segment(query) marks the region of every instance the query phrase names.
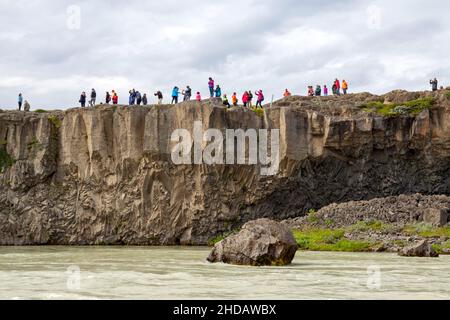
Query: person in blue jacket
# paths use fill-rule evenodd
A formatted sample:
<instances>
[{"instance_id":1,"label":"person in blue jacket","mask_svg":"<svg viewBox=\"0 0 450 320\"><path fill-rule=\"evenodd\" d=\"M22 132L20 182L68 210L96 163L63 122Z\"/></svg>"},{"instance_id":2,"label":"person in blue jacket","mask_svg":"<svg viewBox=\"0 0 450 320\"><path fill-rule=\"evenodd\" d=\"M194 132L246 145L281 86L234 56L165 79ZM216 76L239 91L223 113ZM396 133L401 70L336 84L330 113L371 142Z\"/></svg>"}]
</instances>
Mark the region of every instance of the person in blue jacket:
<instances>
[{"instance_id":1,"label":"person in blue jacket","mask_svg":"<svg viewBox=\"0 0 450 320\"><path fill-rule=\"evenodd\" d=\"M172 104L177 104L178 102L179 93L179 89L176 85L173 89L172 94Z\"/></svg>"},{"instance_id":2,"label":"person in blue jacket","mask_svg":"<svg viewBox=\"0 0 450 320\"><path fill-rule=\"evenodd\" d=\"M22 93L19 93L18 99L18 103L19 111L21 111L22 104L23 102L23 98Z\"/></svg>"},{"instance_id":3,"label":"person in blue jacket","mask_svg":"<svg viewBox=\"0 0 450 320\"><path fill-rule=\"evenodd\" d=\"M216 98L220 98L222 96L221 89L219 85L217 85L215 91L215 96Z\"/></svg>"}]
</instances>

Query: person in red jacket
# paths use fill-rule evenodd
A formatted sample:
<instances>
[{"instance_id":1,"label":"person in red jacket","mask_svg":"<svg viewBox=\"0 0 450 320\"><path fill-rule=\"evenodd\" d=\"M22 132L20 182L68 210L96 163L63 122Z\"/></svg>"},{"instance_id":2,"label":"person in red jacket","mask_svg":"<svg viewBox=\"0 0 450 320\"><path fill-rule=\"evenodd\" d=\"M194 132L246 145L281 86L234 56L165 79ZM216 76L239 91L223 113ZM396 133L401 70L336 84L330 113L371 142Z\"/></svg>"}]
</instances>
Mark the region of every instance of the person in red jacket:
<instances>
[{"instance_id":1,"label":"person in red jacket","mask_svg":"<svg viewBox=\"0 0 450 320\"><path fill-rule=\"evenodd\" d=\"M247 107L247 105L249 101L249 95L247 91L245 91L244 95L243 93L242 101L244 105L244 107Z\"/></svg>"},{"instance_id":2,"label":"person in red jacket","mask_svg":"<svg viewBox=\"0 0 450 320\"><path fill-rule=\"evenodd\" d=\"M341 85L340 87L340 82L337 78L334 83L335 83L336 87L336 93L339 97L340 93L340 91Z\"/></svg>"},{"instance_id":3,"label":"person in red jacket","mask_svg":"<svg viewBox=\"0 0 450 320\"><path fill-rule=\"evenodd\" d=\"M117 93L113 90L112 91L112 100L114 105L117 105L118 103L118 97Z\"/></svg>"}]
</instances>

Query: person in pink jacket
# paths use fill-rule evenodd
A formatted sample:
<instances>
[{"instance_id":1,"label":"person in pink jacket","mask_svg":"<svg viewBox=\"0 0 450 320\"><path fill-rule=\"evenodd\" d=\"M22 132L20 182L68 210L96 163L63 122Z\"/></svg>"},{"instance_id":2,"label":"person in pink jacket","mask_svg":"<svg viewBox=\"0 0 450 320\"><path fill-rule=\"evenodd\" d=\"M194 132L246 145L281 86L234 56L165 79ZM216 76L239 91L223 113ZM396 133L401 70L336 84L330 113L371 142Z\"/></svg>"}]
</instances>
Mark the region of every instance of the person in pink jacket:
<instances>
[{"instance_id":1,"label":"person in pink jacket","mask_svg":"<svg viewBox=\"0 0 450 320\"><path fill-rule=\"evenodd\" d=\"M247 107L247 105L249 101L249 96L247 91L245 91L244 95L243 93L242 101L244 105L244 107Z\"/></svg>"},{"instance_id":2,"label":"person in pink jacket","mask_svg":"<svg viewBox=\"0 0 450 320\"><path fill-rule=\"evenodd\" d=\"M196 97L196 101L201 102L201 96L200 92L197 92Z\"/></svg>"},{"instance_id":3,"label":"person in pink jacket","mask_svg":"<svg viewBox=\"0 0 450 320\"><path fill-rule=\"evenodd\" d=\"M257 107L258 109L258 106L262 108L262 103L264 100L264 95L262 90L258 90L260 91L256 91L257 99L256 109Z\"/></svg>"}]
</instances>

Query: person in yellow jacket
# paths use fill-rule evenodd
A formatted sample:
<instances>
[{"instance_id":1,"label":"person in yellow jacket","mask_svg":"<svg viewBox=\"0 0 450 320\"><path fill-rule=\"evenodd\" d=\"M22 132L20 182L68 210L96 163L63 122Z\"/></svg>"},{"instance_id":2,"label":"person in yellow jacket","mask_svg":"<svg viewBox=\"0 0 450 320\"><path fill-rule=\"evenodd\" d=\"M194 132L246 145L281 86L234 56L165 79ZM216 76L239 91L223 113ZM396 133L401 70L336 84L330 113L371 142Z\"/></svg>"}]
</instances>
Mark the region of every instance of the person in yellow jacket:
<instances>
[{"instance_id":1,"label":"person in yellow jacket","mask_svg":"<svg viewBox=\"0 0 450 320\"><path fill-rule=\"evenodd\" d=\"M348 88L348 84L345 79L344 81L343 79L342 83L342 87L344 95L348 94L347 93Z\"/></svg>"}]
</instances>

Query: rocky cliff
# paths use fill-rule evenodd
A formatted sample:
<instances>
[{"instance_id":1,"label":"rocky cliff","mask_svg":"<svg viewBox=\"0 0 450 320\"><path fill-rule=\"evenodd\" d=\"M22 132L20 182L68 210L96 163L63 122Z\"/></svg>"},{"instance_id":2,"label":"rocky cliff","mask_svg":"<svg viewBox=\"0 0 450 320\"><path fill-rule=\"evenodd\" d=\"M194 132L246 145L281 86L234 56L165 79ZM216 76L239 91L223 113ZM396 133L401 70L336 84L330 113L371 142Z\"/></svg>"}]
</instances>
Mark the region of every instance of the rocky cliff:
<instances>
[{"instance_id":1,"label":"rocky cliff","mask_svg":"<svg viewBox=\"0 0 450 320\"><path fill-rule=\"evenodd\" d=\"M265 217L284 219L301 216L309 209L322 207L332 203L414 193L450 195L450 99L446 90L435 93L414 93L396 91L383 96L375 96L367 93L325 98L290 97L277 102L262 115L243 108L224 109L218 101L190 102L172 106L165 105L141 107L109 106L44 113L0 111L0 245L46 244L131 244L136 245L159 244L205 244L210 238L238 227L250 220ZM280 171L274 176L261 176L259 165L174 165L170 156L173 145L170 140L173 130L181 128L191 130L196 120L203 122L203 128L232 129L280 129L281 155ZM387 116L369 110L370 103L395 103L399 105L421 98L433 98L433 105L423 111Z\"/></svg>"}]
</instances>

